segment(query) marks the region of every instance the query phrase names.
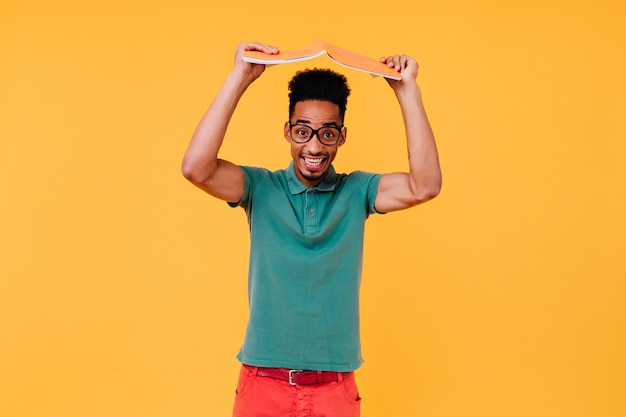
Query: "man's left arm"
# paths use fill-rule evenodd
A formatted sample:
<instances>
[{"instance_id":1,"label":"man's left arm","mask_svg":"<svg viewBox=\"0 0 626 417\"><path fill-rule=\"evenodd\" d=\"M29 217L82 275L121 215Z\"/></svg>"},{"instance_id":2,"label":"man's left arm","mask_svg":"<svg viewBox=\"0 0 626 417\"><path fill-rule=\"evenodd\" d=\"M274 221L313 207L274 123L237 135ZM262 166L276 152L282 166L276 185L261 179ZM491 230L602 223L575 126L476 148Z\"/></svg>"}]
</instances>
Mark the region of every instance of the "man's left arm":
<instances>
[{"instance_id":1,"label":"man's left arm","mask_svg":"<svg viewBox=\"0 0 626 417\"><path fill-rule=\"evenodd\" d=\"M400 105L405 126L409 164L409 174L400 172L387 174L381 178L375 203L376 210L380 212L387 212L405 209L427 201L437 196L441 187L442 178L434 135L428 121L422 100L421 91L416 81L418 70L418 63L410 57L405 55L396 55L381 59L381 61L401 72L401 80L386 79L393 90Z\"/></svg>"}]
</instances>

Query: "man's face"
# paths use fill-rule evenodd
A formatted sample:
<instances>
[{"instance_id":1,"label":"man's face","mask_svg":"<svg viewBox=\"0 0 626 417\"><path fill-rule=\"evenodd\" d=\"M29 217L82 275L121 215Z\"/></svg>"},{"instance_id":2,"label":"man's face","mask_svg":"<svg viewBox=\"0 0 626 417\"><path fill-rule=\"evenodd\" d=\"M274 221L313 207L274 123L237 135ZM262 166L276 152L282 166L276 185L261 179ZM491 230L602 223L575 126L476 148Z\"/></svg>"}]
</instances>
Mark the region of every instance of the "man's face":
<instances>
[{"instance_id":1,"label":"man's face","mask_svg":"<svg viewBox=\"0 0 626 417\"><path fill-rule=\"evenodd\" d=\"M328 101L310 100L304 100L296 103L291 120L285 124L284 131L285 138L291 144L291 152L294 163L295 174L300 181L309 188L315 187L323 180L335 157L339 146L344 145L346 138L346 128L341 129L343 125L338 105ZM326 127L334 127L339 136L337 143L333 145L324 145L319 139L318 134L322 136L322 132L315 134L307 143L297 143L293 139L292 132L295 130L289 127L294 125L303 126L316 130ZM332 130L325 136L329 137Z\"/></svg>"}]
</instances>

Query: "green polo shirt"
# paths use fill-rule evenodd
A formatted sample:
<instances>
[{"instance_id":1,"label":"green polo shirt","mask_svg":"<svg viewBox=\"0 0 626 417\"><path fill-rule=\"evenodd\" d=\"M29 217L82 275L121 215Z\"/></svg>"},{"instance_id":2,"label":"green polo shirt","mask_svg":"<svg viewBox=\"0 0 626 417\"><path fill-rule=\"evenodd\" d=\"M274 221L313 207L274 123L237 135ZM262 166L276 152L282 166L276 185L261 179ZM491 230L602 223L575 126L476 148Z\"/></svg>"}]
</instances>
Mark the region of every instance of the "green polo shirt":
<instances>
[{"instance_id":1,"label":"green polo shirt","mask_svg":"<svg viewBox=\"0 0 626 417\"><path fill-rule=\"evenodd\" d=\"M339 174L331 167L324 180L315 188L309 189L296 178L292 162L287 169L274 172L261 168L241 167L245 176L244 195L239 203L229 203L232 207L241 206L247 213L251 239L248 286L249 319L244 343L237 357L243 363L255 366L338 371L351 371L362 365L359 325L359 293L363 253L364 224L369 215L375 212L374 204L381 175L358 171L350 174Z\"/></svg>"}]
</instances>

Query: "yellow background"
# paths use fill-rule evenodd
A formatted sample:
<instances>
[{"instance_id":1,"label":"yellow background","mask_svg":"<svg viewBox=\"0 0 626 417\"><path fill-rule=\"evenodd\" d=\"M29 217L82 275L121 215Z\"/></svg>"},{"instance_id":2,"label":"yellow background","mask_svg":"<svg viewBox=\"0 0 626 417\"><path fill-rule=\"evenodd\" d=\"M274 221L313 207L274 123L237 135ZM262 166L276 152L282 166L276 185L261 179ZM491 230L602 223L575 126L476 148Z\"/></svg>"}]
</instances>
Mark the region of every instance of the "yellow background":
<instances>
[{"instance_id":1,"label":"yellow background","mask_svg":"<svg viewBox=\"0 0 626 417\"><path fill-rule=\"evenodd\" d=\"M626 4L622 1L330 1L57 1L3 0L0 11L0 417L100 417L230 416L238 367L234 356L242 340L246 318L247 225L243 211L230 209L194 188L180 174L180 161L194 128L230 69L236 44L253 39L293 50L319 38L372 57L399 52L413 55L421 64L419 80L439 146L445 185L439 198L417 209L372 218L368 223L362 294L364 365L358 374L363 400L362 416L483 417L623 417L626 413L626 266L624 262L626 150ZM350 134L335 163L339 172L360 169L384 172L406 169L402 125L395 98L384 81L319 60L269 68L241 100L223 149L223 157L238 163L283 168L290 158L281 127L287 116L286 83L295 70L308 66L328 66L347 74L353 90L346 121Z\"/></svg>"}]
</instances>

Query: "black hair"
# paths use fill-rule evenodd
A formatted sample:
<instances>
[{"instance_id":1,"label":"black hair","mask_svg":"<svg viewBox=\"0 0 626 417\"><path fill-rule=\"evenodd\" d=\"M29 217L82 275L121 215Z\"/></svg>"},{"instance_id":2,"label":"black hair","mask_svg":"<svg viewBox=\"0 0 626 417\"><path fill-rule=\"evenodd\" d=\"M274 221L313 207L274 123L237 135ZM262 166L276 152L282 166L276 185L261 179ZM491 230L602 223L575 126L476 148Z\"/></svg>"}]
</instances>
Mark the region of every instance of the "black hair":
<instances>
[{"instance_id":1,"label":"black hair","mask_svg":"<svg viewBox=\"0 0 626 417\"><path fill-rule=\"evenodd\" d=\"M343 121L347 106L347 99L350 93L350 89L345 76L329 69L321 69L315 68L302 71L298 71L290 81L288 85L289 92L289 117L292 117L297 102L307 100L314 100L329 101L339 106L340 116Z\"/></svg>"}]
</instances>

